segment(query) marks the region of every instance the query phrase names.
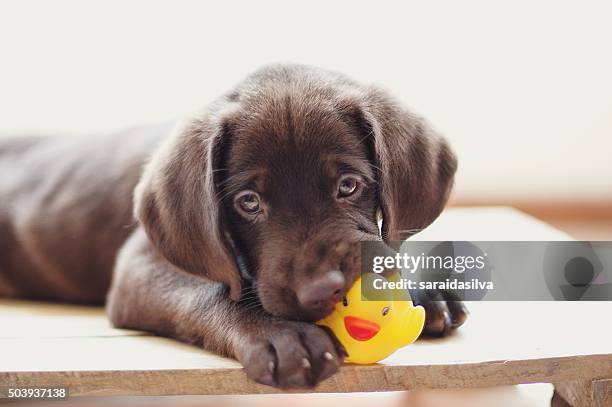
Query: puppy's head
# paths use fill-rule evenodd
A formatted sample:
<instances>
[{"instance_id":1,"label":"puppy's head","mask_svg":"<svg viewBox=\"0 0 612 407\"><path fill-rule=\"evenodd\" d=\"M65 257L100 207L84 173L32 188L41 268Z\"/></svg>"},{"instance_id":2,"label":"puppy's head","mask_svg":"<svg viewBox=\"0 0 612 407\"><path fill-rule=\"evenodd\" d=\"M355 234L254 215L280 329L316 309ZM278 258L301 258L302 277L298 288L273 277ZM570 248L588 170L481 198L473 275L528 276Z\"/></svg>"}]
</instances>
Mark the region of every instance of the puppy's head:
<instances>
[{"instance_id":1,"label":"puppy's head","mask_svg":"<svg viewBox=\"0 0 612 407\"><path fill-rule=\"evenodd\" d=\"M268 68L256 73L236 89L212 106L210 110L187 124L156 155L145 172L136 192L136 213L154 245L170 262L183 269L229 285L233 299L239 299L244 279L249 279L264 309L272 314L293 319L317 320L331 312L335 303L341 299L360 273L360 240L380 240L376 213L383 215L382 238L387 241L404 239L426 226L439 214L447 199L456 167L455 159L444 141L430 130L422 120L403 110L382 90L363 87L337 75L310 68L286 66ZM245 273L240 273L237 256Z\"/></svg>"}]
</instances>

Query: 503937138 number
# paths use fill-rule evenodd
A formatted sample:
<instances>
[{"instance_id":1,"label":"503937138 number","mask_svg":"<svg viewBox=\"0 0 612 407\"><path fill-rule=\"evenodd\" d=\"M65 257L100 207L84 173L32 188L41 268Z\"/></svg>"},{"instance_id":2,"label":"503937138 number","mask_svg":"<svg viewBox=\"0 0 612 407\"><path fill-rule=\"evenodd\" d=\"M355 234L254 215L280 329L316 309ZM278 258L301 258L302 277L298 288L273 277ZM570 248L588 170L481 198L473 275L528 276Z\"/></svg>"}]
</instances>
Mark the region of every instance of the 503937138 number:
<instances>
[{"instance_id":1,"label":"503937138 number","mask_svg":"<svg viewBox=\"0 0 612 407\"><path fill-rule=\"evenodd\" d=\"M67 399L69 395L69 390L65 387L0 387L0 399L45 399L49 400L51 399L56 400L63 399Z\"/></svg>"}]
</instances>

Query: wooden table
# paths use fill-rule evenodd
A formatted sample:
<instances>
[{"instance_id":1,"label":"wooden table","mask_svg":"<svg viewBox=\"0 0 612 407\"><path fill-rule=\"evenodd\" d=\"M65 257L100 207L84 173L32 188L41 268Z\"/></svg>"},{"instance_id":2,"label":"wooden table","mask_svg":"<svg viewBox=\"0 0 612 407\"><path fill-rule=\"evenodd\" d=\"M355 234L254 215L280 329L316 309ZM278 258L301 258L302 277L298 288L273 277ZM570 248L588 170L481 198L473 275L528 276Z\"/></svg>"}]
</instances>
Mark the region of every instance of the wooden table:
<instances>
[{"instance_id":1,"label":"wooden table","mask_svg":"<svg viewBox=\"0 0 612 407\"><path fill-rule=\"evenodd\" d=\"M483 302L468 304L472 314L466 325L450 338L435 340L422 340L397 352L380 364L366 366L344 365L340 372L317 387L313 392L356 392L402 390L424 387L430 388L479 387L538 382L554 383L559 394L573 405L612 405L612 328L611 324L612 302L564 302ZM0 386L69 386L71 396L94 395L250 394L279 392L272 388L256 384L248 380L237 362L207 353L197 348L136 331L118 330L111 327L100 308L0 300ZM428 240L566 240L570 237L541 222L508 208L458 208L447 210L420 238Z\"/></svg>"}]
</instances>

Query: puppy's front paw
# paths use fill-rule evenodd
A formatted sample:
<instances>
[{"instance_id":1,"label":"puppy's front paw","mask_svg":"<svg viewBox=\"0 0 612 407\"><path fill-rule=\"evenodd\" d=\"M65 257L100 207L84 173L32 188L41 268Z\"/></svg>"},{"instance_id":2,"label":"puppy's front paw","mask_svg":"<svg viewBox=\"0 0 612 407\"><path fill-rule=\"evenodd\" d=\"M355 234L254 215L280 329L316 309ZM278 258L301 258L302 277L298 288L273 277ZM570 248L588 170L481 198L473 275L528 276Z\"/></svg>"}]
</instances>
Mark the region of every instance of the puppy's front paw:
<instances>
[{"instance_id":1,"label":"puppy's front paw","mask_svg":"<svg viewBox=\"0 0 612 407\"><path fill-rule=\"evenodd\" d=\"M310 323L287 321L275 321L266 326L257 334L247 340L238 353L238 358L243 365L249 378L263 384L283 388L307 388L312 387L336 372L347 354L343 347L331 333L322 328Z\"/></svg>"},{"instance_id":2,"label":"puppy's front paw","mask_svg":"<svg viewBox=\"0 0 612 407\"><path fill-rule=\"evenodd\" d=\"M423 330L423 335L434 336L446 336L459 327L465 322L469 314L468 310L462 301L458 300L457 296L450 291L438 290L421 290L411 293L415 304L421 305L425 308L426 314L425 326Z\"/></svg>"}]
</instances>

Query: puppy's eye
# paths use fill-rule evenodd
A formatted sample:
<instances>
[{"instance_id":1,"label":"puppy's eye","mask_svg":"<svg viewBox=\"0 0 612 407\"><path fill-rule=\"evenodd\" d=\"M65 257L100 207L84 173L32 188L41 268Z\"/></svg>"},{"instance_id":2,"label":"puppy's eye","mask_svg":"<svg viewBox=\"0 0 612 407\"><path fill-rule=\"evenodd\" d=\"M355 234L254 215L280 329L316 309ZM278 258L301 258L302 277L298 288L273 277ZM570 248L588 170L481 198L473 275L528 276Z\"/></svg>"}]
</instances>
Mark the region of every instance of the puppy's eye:
<instances>
[{"instance_id":1,"label":"puppy's eye","mask_svg":"<svg viewBox=\"0 0 612 407\"><path fill-rule=\"evenodd\" d=\"M250 193L242 196L239 200L239 204L244 211L248 213L257 213L260 209L260 204L259 197L255 194Z\"/></svg>"},{"instance_id":2,"label":"puppy's eye","mask_svg":"<svg viewBox=\"0 0 612 407\"><path fill-rule=\"evenodd\" d=\"M386 316L389 312L389 307L384 307L382 311L382 316Z\"/></svg>"},{"instance_id":3,"label":"puppy's eye","mask_svg":"<svg viewBox=\"0 0 612 407\"><path fill-rule=\"evenodd\" d=\"M261 211L261 203L259 195L256 192L248 190L249 191L244 191L237 195L234 201L239 210L243 212L247 215L255 215Z\"/></svg>"},{"instance_id":4,"label":"puppy's eye","mask_svg":"<svg viewBox=\"0 0 612 407\"><path fill-rule=\"evenodd\" d=\"M337 196L339 198L345 198L349 197L353 195L358 191L360 184L360 179L353 175L345 175L340 178L338 185Z\"/></svg>"}]
</instances>

